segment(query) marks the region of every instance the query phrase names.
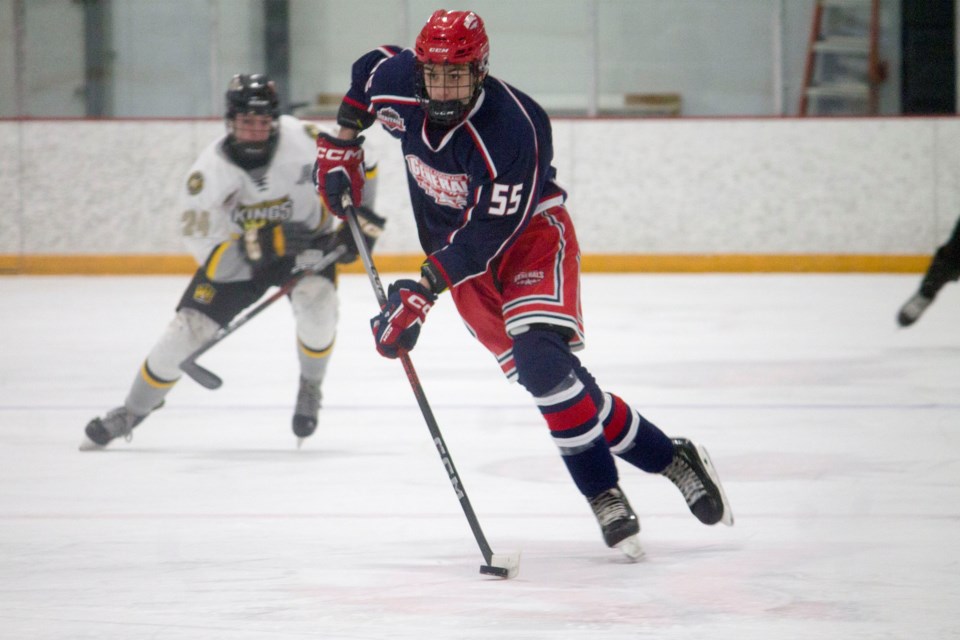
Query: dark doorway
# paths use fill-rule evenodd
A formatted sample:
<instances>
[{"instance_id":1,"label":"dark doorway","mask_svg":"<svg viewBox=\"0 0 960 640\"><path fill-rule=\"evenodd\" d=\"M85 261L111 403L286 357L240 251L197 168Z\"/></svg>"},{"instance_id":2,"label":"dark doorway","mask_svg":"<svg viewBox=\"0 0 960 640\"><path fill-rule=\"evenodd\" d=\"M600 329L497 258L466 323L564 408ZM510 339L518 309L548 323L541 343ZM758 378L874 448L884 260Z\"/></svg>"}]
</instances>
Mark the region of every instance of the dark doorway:
<instances>
[{"instance_id":1,"label":"dark doorway","mask_svg":"<svg viewBox=\"0 0 960 640\"><path fill-rule=\"evenodd\" d=\"M901 94L902 114L947 114L956 112L955 0L902 0L902 73Z\"/></svg>"}]
</instances>

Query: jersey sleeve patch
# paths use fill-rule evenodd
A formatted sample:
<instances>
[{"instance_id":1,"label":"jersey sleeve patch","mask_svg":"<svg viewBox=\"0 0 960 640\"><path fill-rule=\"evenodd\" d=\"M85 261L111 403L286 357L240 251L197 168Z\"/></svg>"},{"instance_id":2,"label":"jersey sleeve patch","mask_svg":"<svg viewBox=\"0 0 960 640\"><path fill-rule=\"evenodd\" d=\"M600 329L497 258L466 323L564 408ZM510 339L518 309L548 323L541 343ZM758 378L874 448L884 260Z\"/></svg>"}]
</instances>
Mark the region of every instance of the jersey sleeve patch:
<instances>
[{"instance_id":1,"label":"jersey sleeve patch","mask_svg":"<svg viewBox=\"0 0 960 640\"><path fill-rule=\"evenodd\" d=\"M187 190L190 196L194 196L200 193L204 187L204 177L201 171L194 171L189 176L187 180Z\"/></svg>"}]
</instances>

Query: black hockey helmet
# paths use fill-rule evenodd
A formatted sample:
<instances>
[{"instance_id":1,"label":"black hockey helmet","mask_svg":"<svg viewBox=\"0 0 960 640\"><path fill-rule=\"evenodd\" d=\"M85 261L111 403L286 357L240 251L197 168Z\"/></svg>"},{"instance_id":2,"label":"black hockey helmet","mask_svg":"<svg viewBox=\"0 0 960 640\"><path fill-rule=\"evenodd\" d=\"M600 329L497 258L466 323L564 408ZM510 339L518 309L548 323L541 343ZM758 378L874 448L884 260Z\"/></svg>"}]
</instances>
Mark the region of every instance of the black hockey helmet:
<instances>
[{"instance_id":1,"label":"black hockey helmet","mask_svg":"<svg viewBox=\"0 0 960 640\"><path fill-rule=\"evenodd\" d=\"M264 74L236 74L230 80L226 93L226 116L229 120L239 113L251 113L271 116L276 119L280 116L279 105L279 98L275 82Z\"/></svg>"},{"instance_id":2,"label":"black hockey helmet","mask_svg":"<svg viewBox=\"0 0 960 640\"><path fill-rule=\"evenodd\" d=\"M280 115L279 98L275 82L264 74L235 74L229 82L225 96L225 117L228 134L226 146L232 157L240 164L246 166L251 164L255 166L263 164L271 157L278 140L278 120ZM268 140L261 142L238 141L234 134L234 119L239 114L269 115L274 122Z\"/></svg>"}]
</instances>

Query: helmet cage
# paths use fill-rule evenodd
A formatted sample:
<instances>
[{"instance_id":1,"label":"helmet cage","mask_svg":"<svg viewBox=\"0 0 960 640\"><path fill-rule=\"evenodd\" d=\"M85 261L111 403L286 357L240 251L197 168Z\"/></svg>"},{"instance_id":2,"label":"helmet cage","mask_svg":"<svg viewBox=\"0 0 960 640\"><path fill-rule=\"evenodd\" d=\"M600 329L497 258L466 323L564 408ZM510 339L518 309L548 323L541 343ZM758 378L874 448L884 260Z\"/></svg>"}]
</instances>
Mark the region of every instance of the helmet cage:
<instances>
[{"instance_id":1,"label":"helmet cage","mask_svg":"<svg viewBox=\"0 0 960 640\"><path fill-rule=\"evenodd\" d=\"M263 74L236 74L230 80L225 96L226 107L225 112L225 123L228 134L227 145L236 159L243 164L263 164L270 158L277 143L280 111L278 95L275 82ZM235 117L240 114L269 115L272 121L270 134L266 140L258 141L240 141L235 136Z\"/></svg>"},{"instance_id":2,"label":"helmet cage","mask_svg":"<svg viewBox=\"0 0 960 640\"><path fill-rule=\"evenodd\" d=\"M426 83L424 65L432 63L424 63L418 60L415 65L416 69L415 87L416 91L416 97L431 123L447 126L451 126L464 120L476 103L482 89L483 77L474 63L469 64L469 69L471 76L471 89L469 97L465 99L435 100L430 98Z\"/></svg>"}]
</instances>

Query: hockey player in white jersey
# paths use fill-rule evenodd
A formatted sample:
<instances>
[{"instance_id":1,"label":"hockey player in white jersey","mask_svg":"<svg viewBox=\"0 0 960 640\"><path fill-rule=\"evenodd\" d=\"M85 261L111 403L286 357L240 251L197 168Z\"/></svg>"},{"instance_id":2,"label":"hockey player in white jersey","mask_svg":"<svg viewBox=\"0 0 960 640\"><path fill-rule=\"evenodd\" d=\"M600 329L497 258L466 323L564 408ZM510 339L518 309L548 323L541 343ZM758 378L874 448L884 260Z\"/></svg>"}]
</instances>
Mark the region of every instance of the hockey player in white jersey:
<instances>
[{"instance_id":1,"label":"hockey player in white jersey","mask_svg":"<svg viewBox=\"0 0 960 640\"><path fill-rule=\"evenodd\" d=\"M182 235L199 266L177 306L175 316L142 364L122 405L88 422L80 450L99 449L118 437L130 438L132 430L152 411L158 409L181 375L179 363L272 287L281 285L298 271L342 244L346 249L337 262L350 263L359 256L347 226L336 227L334 218L322 206L313 185L312 169L316 154L316 126L280 113L276 85L263 74L238 74L231 79L226 92L226 134L205 148L186 175L181 195ZM335 283L336 263L301 279L288 295L295 321L300 380L292 423L294 434L302 440L315 432L321 399L321 386L333 346L338 318L338 301ZM364 193L366 228L376 232L385 222L369 208L375 196L376 168L368 163ZM375 237L366 238L371 248Z\"/></svg>"}]
</instances>

